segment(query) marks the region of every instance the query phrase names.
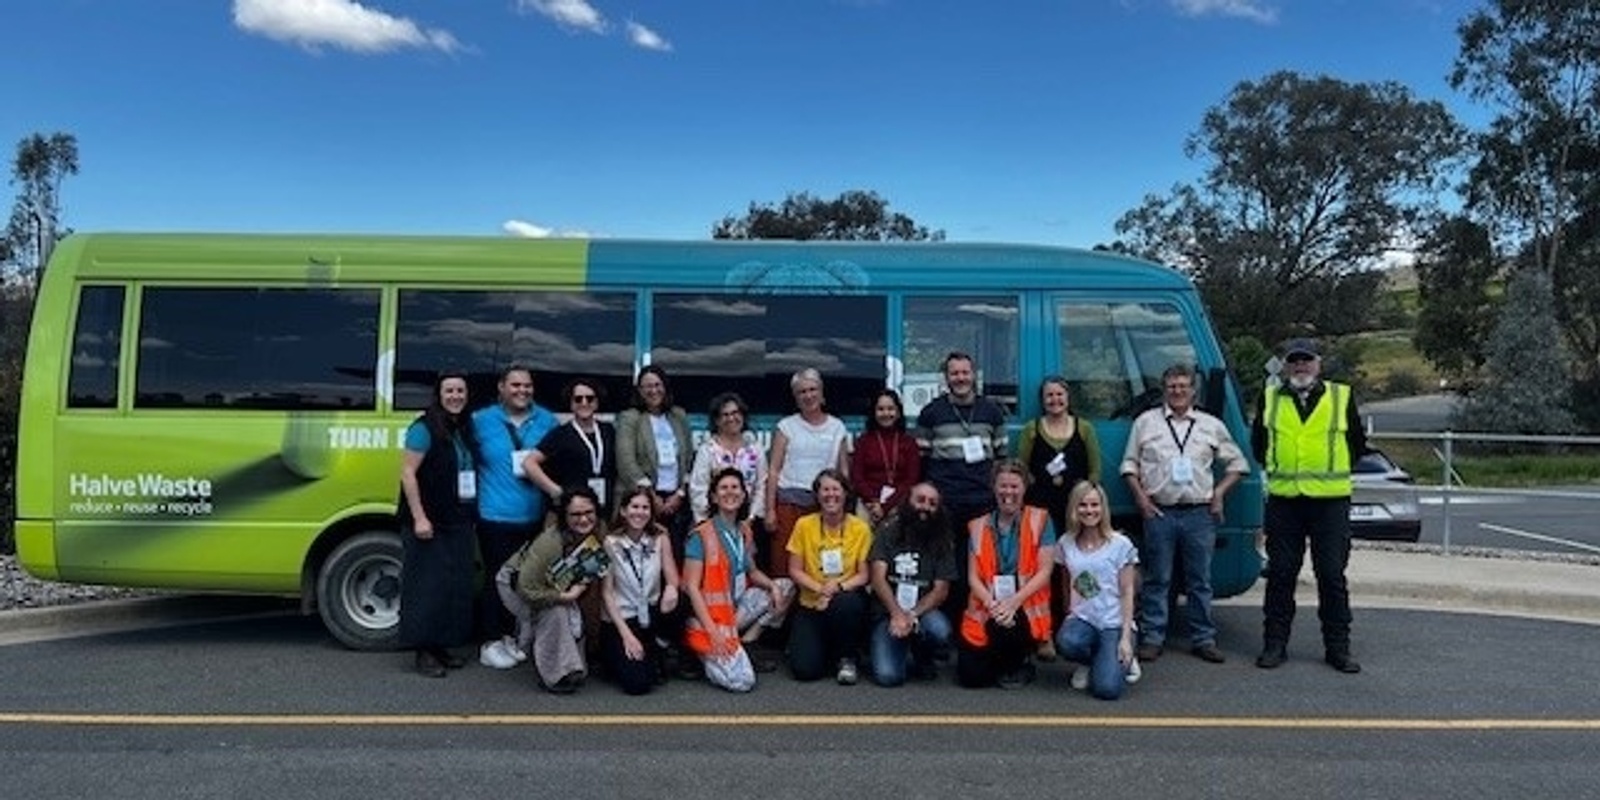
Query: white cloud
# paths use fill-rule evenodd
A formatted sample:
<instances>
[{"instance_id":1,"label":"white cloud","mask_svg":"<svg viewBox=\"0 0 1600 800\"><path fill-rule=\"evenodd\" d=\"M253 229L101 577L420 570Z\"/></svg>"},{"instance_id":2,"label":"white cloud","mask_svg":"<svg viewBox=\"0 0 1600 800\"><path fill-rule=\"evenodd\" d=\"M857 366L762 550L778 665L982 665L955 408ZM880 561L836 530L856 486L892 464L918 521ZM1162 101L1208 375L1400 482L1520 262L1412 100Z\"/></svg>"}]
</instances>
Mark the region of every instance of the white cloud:
<instances>
[{"instance_id":1,"label":"white cloud","mask_svg":"<svg viewBox=\"0 0 1600 800\"><path fill-rule=\"evenodd\" d=\"M1169 0L1172 6L1185 15L1194 16L1216 15L1241 18L1265 24L1275 23L1277 16L1277 9L1264 0Z\"/></svg>"},{"instance_id":2,"label":"white cloud","mask_svg":"<svg viewBox=\"0 0 1600 800\"><path fill-rule=\"evenodd\" d=\"M631 43L640 48L660 52L672 52L673 46L655 31L641 24L630 20L626 24L627 33Z\"/></svg>"},{"instance_id":3,"label":"white cloud","mask_svg":"<svg viewBox=\"0 0 1600 800\"><path fill-rule=\"evenodd\" d=\"M422 27L412 20L387 14L367 7L354 0L233 0L233 19L235 26L246 32L313 50L320 46L336 47L360 53L379 53L404 48L426 48L451 53L462 49L460 42L450 33L442 29Z\"/></svg>"},{"instance_id":4,"label":"white cloud","mask_svg":"<svg viewBox=\"0 0 1600 800\"><path fill-rule=\"evenodd\" d=\"M586 0L517 0L518 10L531 11L546 17L565 27L602 34L607 30L607 23L603 15Z\"/></svg>"},{"instance_id":5,"label":"white cloud","mask_svg":"<svg viewBox=\"0 0 1600 800\"><path fill-rule=\"evenodd\" d=\"M509 235L525 238L593 238L589 232L579 229L572 229L558 230L522 220L512 219L502 223L502 230Z\"/></svg>"}]
</instances>

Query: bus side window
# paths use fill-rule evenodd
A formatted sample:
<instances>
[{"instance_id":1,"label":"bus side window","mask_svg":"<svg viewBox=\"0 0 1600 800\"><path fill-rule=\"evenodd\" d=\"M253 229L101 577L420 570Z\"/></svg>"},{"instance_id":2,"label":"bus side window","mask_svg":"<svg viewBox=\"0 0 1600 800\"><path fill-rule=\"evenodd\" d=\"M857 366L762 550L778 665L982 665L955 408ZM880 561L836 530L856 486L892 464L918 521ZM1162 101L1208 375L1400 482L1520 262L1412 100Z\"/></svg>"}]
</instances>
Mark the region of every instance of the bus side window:
<instances>
[{"instance_id":1,"label":"bus side window","mask_svg":"<svg viewBox=\"0 0 1600 800\"><path fill-rule=\"evenodd\" d=\"M516 362L534 371L535 401L549 409L567 410L560 393L568 380L580 376L599 381L603 389L602 412L621 410L631 401L636 301L634 293L614 292L447 290L406 288L399 292L396 344L395 409L418 410L428 405L438 373L451 368L469 373L470 402L475 408L496 402L499 371Z\"/></svg>"},{"instance_id":2,"label":"bus side window","mask_svg":"<svg viewBox=\"0 0 1600 800\"><path fill-rule=\"evenodd\" d=\"M214 408L272 410L372 410L376 404L375 374L380 293L376 288L146 287L142 291L135 405L141 408Z\"/></svg>"},{"instance_id":3,"label":"bus side window","mask_svg":"<svg viewBox=\"0 0 1600 800\"><path fill-rule=\"evenodd\" d=\"M70 359L67 406L71 408L113 408L117 406L125 289L120 286L86 286L80 294Z\"/></svg>"},{"instance_id":4,"label":"bus side window","mask_svg":"<svg viewBox=\"0 0 1600 800\"><path fill-rule=\"evenodd\" d=\"M1020 344L1018 298L1012 295L967 295L963 296L906 296L903 306L904 327L902 357L904 376L901 390L907 419L914 420L922 407L943 392L943 363L949 353L958 351L972 355L977 369L979 392L999 402L1014 419L1018 411Z\"/></svg>"},{"instance_id":5,"label":"bus side window","mask_svg":"<svg viewBox=\"0 0 1600 800\"><path fill-rule=\"evenodd\" d=\"M1057 302L1056 316L1060 335L1061 371L1072 390L1072 407L1075 412L1092 420L1134 416L1148 406L1160 404L1161 372L1175 363L1195 364L1195 349L1187 333L1178 307L1168 303L1090 302L1075 300Z\"/></svg>"},{"instance_id":6,"label":"bus side window","mask_svg":"<svg viewBox=\"0 0 1600 800\"><path fill-rule=\"evenodd\" d=\"M874 392L884 385L888 303L882 295L748 294L655 292L652 297L651 362L669 373L674 400L692 414L704 414L712 397L724 391L737 391L749 406L752 417L783 416L795 411L789 382L793 373L808 366L822 372L828 411L848 421L866 416Z\"/></svg>"}]
</instances>

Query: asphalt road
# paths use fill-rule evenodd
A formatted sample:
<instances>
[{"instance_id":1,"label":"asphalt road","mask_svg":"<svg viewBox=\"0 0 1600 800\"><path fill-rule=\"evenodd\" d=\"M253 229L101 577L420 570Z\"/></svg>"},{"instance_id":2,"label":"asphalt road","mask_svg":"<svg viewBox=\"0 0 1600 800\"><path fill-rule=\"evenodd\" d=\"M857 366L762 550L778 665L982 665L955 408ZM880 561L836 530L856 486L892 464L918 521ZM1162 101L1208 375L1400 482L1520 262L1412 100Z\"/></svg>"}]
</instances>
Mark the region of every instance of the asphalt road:
<instances>
[{"instance_id":1,"label":"asphalt road","mask_svg":"<svg viewBox=\"0 0 1600 800\"><path fill-rule=\"evenodd\" d=\"M1047 664L1039 683L1024 691L963 691L945 682L887 690L871 686L802 685L771 675L749 696L731 696L699 683L675 683L646 698L628 698L601 683L568 698L539 693L527 668L502 673L472 666L441 681L414 676L403 654L356 654L335 646L313 618L277 617L0 646L0 793L42 800L89 797L606 797L770 796L1043 797L1085 792L1094 797L1394 797L1594 796L1600 789L1600 694L1592 689L1600 636L1582 624L1413 611L1357 609L1356 648L1367 670L1359 676L1340 675L1323 665L1308 608L1286 667L1268 673L1253 667L1260 611L1230 605L1217 609L1228 665L1210 666L1177 651L1146 667L1146 678L1120 703L1102 703L1067 688L1065 668Z\"/></svg>"},{"instance_id":2,"label":"asphalt road","mask_svg":"<svg viewBox=\"0 0 1600 800\"><path fill-rule=\"evenodd\" d=\"M1552 488L1547 491L1591 494L1595 499L1482 493L1464 489L1451 495L1449 507L1450 545L1496 547L1562 553L1600 554L1600 527L1593 523L1600 515L1600 490L1593 487ZM1445 535L1445 508L1439 495L1423 495L1423 526L1421 542L1431 544L1443 544Z\"/></svg>"}]
</instances>

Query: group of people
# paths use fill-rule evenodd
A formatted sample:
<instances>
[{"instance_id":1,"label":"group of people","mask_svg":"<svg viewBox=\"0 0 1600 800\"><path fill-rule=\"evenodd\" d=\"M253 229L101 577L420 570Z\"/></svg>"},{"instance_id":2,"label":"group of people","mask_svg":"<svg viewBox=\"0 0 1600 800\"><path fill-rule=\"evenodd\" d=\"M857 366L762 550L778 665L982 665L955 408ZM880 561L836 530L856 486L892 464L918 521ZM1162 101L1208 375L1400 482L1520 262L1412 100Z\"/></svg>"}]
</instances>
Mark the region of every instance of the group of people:
<instances>
[{"instance_id":1,"label":"group of people","mask_svg":"<svg viewBox=\"0 0 1600 800\"><path fill-rule=\"evenodd\" d=\"M734 692L752 690L758 673L777 669L782 650L794 679L857 683L863 668L881 686L932 678L951 655L959 685L1014 688L1032 683L1038 658L1076 662L1071 684L1102 699L1117 699L1165 647L1168 596L1175 557L1183 562L1191 652L1206 661L1223 662L1210 612L1210 559L1227 492L1251 466L1220 420L1194 407L1195 373L1179 365L1163 374L1164 404L1137 417L1119 469L1144 519L1142 548L1112 526L1094 427L1071 411L1067 381L1048 377L1039 388L1042 415L1022 426L1018 458L1009 458L1005 414L999 403L978 393L973 358L952 352L943 363L947 392L922 408L912 427L895 390L878 392L864 431L854 438L826 406L822 375L805 368L790 378L796 411L778 422L767 451L747 426L748 407L735 392L717 395L707 409L710 428L699 447L660 367L641 369L631 404L610 423L600 420L601 385L580 377L563 388L567 422L534 402L534 374L520 365L503 370L496 402L469 414L465 375L442 375L431 405L406 432L399 517L404 541L400 637L421 674L440 678L467 661L456 650L477 641L481 663L505 669L531 659L541 687L556 694L577 691L597 658L609 679L628 694L646 693L676 671ZM1327 662L1346 673L1360 669L1350 656L1348 603L1336 520L1320 503L1338 500L1340 467L1348 503L1348 451L1319 463L1322 425L1343 434L1355 453L1364 448L1346 386L1324 382L1292 357L1290 387L1266 393L1256 423L1255 455L1268 469L1268 591L1262 668L1283 663L1293 611L1293 585L1308 538L1319 578ZM488 572L476 597L479 564Z\"/></svg>"}]
</instances>

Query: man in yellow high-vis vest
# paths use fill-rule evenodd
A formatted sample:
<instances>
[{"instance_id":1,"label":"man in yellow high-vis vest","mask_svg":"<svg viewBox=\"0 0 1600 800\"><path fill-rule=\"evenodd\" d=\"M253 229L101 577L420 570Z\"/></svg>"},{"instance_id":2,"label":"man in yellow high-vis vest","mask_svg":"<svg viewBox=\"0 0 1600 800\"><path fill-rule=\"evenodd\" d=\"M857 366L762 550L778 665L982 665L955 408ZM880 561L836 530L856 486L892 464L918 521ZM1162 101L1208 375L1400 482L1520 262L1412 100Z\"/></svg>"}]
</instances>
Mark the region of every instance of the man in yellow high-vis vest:
<instances>
[{"instance_id":1,"label":"man in yellow high-vis vest","mask_svg":"<svg viewBox=\"0 0 1600 800\"><path fill-rule=\"evenodd\" d=\"M1286 659L1295 608L1295 591L1308 543L1318 590L1318 614L1322 629L1326 663L1342 673L1360 673L1361 666L1352 656L1350 641L1351 614L1345 573L1350 553L1349 507L1352 493L1351 464L1368 450L1365 434L1349 385L1321 379L1321 359L1317 343L1308 339L1294 339L1284 349L1286 378L1281 385L1266 388L1253 425L1253 451L1264 467L1268 491L1265 518L1267 581L1264 605L1264 644L1256 666L1266 669L1279 667Z\"/></svg>"}]
</instances>

